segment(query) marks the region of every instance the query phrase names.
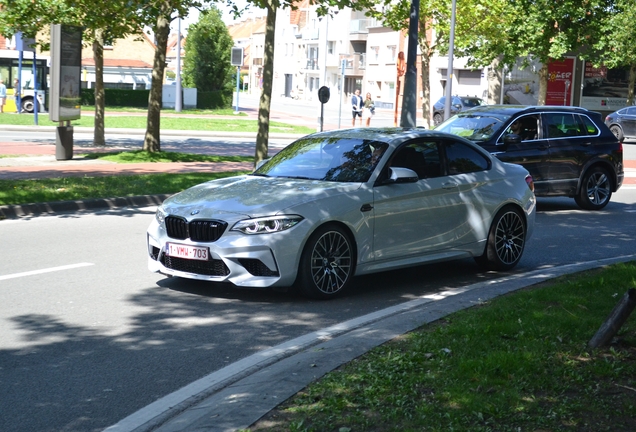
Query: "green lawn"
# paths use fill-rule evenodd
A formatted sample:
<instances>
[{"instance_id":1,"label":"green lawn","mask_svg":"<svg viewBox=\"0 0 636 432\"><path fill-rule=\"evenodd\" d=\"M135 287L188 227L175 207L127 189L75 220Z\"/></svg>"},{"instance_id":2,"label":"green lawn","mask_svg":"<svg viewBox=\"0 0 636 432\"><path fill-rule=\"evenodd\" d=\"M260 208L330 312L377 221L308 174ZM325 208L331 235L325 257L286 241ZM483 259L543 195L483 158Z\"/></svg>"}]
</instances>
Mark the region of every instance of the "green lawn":
<instances>
[{"instance_id":1,"label":"green lawn","mask_svg":"<svg viewBox=\"0 0 636 432\"><path fill-rule=\"evenodd\" d=\"M462 311L389 342L320 379L280 406L252 427L250 431L286 432L305 431L361 432L365 431L504 432L534 431L631 432L636 431L636 317L632 316L619 332L616 344L589 352L587 344L628 289L636 287L636 264L632 262L582 274L565 276L555 281L497 298L485 304Z\"/></svg>"}]
</instances>

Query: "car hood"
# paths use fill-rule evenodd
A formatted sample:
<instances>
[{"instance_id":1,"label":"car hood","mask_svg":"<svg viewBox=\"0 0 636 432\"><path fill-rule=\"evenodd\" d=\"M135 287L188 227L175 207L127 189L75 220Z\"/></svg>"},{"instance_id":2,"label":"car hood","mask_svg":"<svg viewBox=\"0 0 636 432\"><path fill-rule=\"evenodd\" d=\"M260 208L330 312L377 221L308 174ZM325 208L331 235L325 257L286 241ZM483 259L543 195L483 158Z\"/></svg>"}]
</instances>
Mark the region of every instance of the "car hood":
<instances>
[{"instance_id":1,"label":"car hood","mask_svg":"<svg viewBox=\"0 0 636 432\"><path fill-rule=\"evenodd\" d=\"M226 218L231 219L231 215L243 217L257 217L282 213L286 210L307 202L353 191L360 187L360 183L342 183L312 180L250 176L229 177L200 184L172 196L163 202L163 208L167 213L188 218L196 214L198 218Z\"/></svg>"}]
</instances>

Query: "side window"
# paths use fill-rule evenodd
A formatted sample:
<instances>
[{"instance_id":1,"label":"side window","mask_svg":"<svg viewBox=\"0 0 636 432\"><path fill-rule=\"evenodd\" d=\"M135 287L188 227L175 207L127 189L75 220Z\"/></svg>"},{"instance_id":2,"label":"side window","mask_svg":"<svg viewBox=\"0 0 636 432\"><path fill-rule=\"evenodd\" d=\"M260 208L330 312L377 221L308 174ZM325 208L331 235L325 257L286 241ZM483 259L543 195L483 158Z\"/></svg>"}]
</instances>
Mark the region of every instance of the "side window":
<instances>
[{"instance_id":1,"label":"side window","mask_svg":"<svg viewBox=\"0 0 636 432\"><path fill-rule=\"evenodd\" d=\"M629 115L636 115L636 107L631 107L627 109L626 110L624 114Z\"/></svg>"},{"instance_id":2,"label":"side window","mask_svg":"<svg viewBox=\"0 0 636 432\"><path fill-rule=\"evenodd\" d=\"M525 115L512 122L500 139L499 142L503 142L503 137L509 134L514 134L519 135L522 141L535 140L541 138L539 123L539 115Z\"/></svg>"},{"instance_id":3,"label":"side window","mask_svg":"<svg viewBox=\"0 0 636 432\"><path fill-rule=\"evenodd\" d=\"M412 142L405 145L400 148L393 157L390 163L390 167L401 167L408 168L414 171L418 174L418 178L421 179L440 177L442 174L438 143L431 141L424 141L422 142Z\"/></svg>"},{"instance_id":4,"label":"side window","mask_svg":"<svg viewBox=\"0 0 636 432\"><path fill-rule=\"evenodd\" d=\"M459 142L447 142L445 147L448 170L448 174L452 175L482 171L490 169L490 161L481 153L467 145Z\"/></svg>"},{"instance_id":5,"label":"side window","mask_svg":"<svg viewBox=\"0 0 636 432\"><path fill-rule=\"evenodd\" d=\"M582 131L577 120L578 115L567 113L548 113L546 115L548 127L548 138L559 138L576 136L587 135L587 131Z\"/></svg>"},{"instance_id":6,"label":"side window","mask_svg":"<svg viewBox=\"0 0 636 432\"><path fill-rule=\"evenodd\" d=\"M581 115L580 118L584 126L584 130L586 131L587 135L598 135L599 131L597 127L594 123L589 117L585 115Z\"/></svg>"}]
</instances>

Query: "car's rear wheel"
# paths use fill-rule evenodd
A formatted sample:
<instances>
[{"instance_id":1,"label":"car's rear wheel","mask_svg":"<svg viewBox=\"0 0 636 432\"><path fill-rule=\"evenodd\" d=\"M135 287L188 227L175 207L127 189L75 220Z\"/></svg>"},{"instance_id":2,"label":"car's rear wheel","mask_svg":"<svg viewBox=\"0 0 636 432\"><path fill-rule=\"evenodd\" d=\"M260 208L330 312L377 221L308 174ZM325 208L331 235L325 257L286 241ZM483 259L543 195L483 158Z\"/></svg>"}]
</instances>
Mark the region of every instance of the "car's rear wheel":
<instances>
[{"instance_id":1,"label":"car's rear wheel","mask_svg":"<svg viewBox=\"0 0 636 432\"><path fill-rule=\"evenodd\" d=\"M617 125L612 125L610 128L610 130L617 138L621 143L624 139L624 135L621 127Z\"/></svg>"},{"instance_id":2,"label":"car's rear wheel","mask_svg":"<svg viewBox=\"0 0 636 432\"><path fill-rule=\"evenodd\" d=\"M519 209L510 206L502 208L495 216L488 235L486 248L483 255L475 258L476 262L481 266L488 270L497 270L499 271L508 270L516 266L520 260L524 250L527 233L525 220Z\"/></svg>"},{"instance_id":3,"label":"car's rear wheel","mask_svg":"<svg viewBox=\"0 0 636 432\"><path fill-rule=\"evenodd\" d=\"M442 123L443 122L443 118L441 114L439 113L435 113L433 117L433 121L435 126L436 126Z\"/></svg>"},{"instance_id":4,"label":"car's rear wheel","mask_svg":"<svg viewBox=\"0 0 636 432\"><path fill-rule=\"evenodd\" d=\"M607 170L601 167L595 167L585 172L579 193L575 198L576 203L582 208L588 210L599 210L605 207L610 201L612 193L612 185Z\"/></svg>"},{"instance_id":5,"label":"car's rear wheel","mask_svg":"<svg viewBox=\"0 0 636 432\"><path fill-rule=\"evenodd\" d=\"M311 236L304 249L301 257L297 282L300 293L311 298L324 299L333 298L342 293L349 284L353 276L355 255L352 242L348 234L341 228L335 225L328 225L320 228Z\"/></svg>"}]
</instances>

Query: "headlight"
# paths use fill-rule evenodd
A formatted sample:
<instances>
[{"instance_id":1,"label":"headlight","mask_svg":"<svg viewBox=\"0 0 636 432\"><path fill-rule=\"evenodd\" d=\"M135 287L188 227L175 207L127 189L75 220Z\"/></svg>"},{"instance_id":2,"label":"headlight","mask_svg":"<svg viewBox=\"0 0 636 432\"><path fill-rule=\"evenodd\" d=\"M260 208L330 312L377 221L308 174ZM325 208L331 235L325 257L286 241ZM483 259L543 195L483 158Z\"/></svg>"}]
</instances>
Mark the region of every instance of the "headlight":
<instances>
[{"instance_id":1,"label":"headlight","mask_svg":"<svg viewBox=\"0 0 636 432\"><path fill-rule=\"evenodd\" d=\"M238 222L233 226L232 231L239 231L245 234L264 234L284 231L298 224L303 218L297 215L285 215L283 216L275 216L250 219Z\"/></svg>"},{"instance_id":2,"label":"headlight","mask_svg":"<svg viewBox=\"0 0 636 432\"><path fill-rule=\"evenodd\" d=\"M155 218L160 225L163 225L164 222L167 215L167 214L163 208L162 206L159 206L156 211Z\"/></svg>"}]
</instances>

